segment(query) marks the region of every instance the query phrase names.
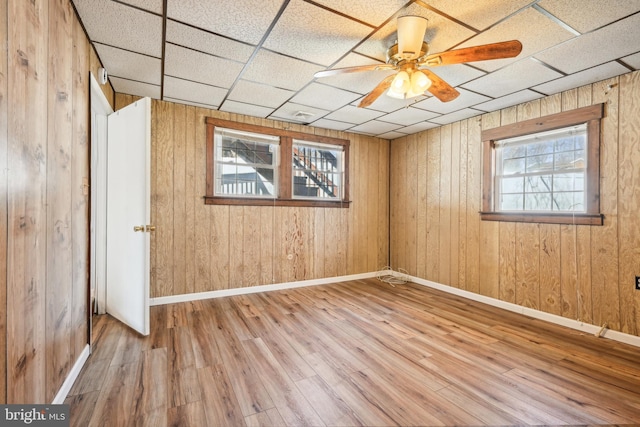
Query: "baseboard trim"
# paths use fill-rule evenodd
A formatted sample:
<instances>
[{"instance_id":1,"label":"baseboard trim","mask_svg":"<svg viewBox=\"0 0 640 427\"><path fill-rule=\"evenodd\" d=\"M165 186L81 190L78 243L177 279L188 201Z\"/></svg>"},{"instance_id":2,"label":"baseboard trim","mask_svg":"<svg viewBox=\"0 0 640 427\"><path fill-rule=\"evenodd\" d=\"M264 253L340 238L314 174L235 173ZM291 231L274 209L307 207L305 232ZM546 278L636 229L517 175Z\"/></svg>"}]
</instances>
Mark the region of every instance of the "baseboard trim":
<instances>
[{"instance_id":1,"label":"baseboard trim","mask_svg":"<svg viewBox=\"0 0 640 427\"><path fill-rule=\"evenodd\" d=\"M596 335L634 346L640 347L640 336L637 336L617 331L611 330L595 325L571 319L537 310L485 296L468 291L445 285L435 282L411 276L401 275L405 278L414 283L432 288L471 300L483 303L527 316L591 334Z\"/></svg>"},{"instance_id":2,"label":"baseboard trim","mask_svg":"<svg viewBox=\"0 0 640 427\"><path fill-rule=\"evenodd\" d=\"M86 344L78 359L77 359L62 385L57 394L53 400L52 404L63 404L70 390L81 371L90 354L90 345Z\"/></svg>"},{"instance_id":3,"label":"baseboard trim","mask_svg":"<svg viewBox=\"0 0 640 427\"><path fill-rule=\"evenodd\" d=\"M335 283L352 280L356 280L376 277L378 272L367 273L308 280L275 284L211 291L205 292L185 294L163 297L150 298L150 306L193 301L205 299L217 298L263 292L289 289L303 287L314 286Z\"/></svg>"}]
</instances>

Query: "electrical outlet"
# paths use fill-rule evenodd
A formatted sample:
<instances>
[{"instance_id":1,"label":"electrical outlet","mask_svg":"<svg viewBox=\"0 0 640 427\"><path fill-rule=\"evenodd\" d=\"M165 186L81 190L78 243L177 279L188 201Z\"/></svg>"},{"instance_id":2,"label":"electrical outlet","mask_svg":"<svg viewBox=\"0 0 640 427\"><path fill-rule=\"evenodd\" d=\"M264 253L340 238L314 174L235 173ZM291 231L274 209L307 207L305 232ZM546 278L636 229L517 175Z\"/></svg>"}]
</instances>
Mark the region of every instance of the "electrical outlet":
<instances>
[{"instance_id":1,"label":"electrical outlet","mask_svg":"<svg viewBox=\"0 0 640 427\"><path fill-rule=\"evenodd\" d=\"M635 288L636 290L640 290L640 276L635 276Z\"/></svg>"}]
</instances>

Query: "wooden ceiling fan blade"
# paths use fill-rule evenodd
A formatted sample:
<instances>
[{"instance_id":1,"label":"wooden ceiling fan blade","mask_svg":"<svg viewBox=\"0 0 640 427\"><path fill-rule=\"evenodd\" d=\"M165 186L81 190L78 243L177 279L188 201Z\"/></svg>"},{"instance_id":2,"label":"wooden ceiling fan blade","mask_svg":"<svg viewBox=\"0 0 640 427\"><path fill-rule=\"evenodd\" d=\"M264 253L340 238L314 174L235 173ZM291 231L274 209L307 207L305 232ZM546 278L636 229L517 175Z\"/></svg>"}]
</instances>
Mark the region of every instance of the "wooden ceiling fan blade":
<instances>
[{"instance_id":1,"label":"wooden ceiling fan blade","mask_svg":"<svg viewBox=\"0 0 640 427\"><path fill-rule=\"evenodd\" d=\"M390 87L392 82L396 75L390 75L384 79L359 103L358 108L364 108L370 105L381 95Z\"/></svg>"},{"instance_id":2,"label":"wooden ceiling fan blade","mask_svg":"<svg viewBox=\"0 0 640 427\"><path fill-rule=\"evenodd\" d=\"M432 66L447 65L487 60L509 58L517 56L522 51L522 44L516 40L495 43L471 47L452 50L427 56L424 60L420 62L419 66Z\"/></svg>"},{"instance_id":3,"label":"wooden ceiling fan blade","mask_svg":"<svg viewBox=\"0 0 640 427\"><path fill-rule=\"evenodd\" d=\"M375 64L373 65L368 65L349 67L332 69L320 71L315 73L313 77L318 78L327 77L341 74L345 74L357 72L382 70L397 69L397 67L393 65L387 64Z\"/></svg>"},{"instance_id":4,"label":"wooden ceiling fan blade","mask_svg":"<svg viewBox=\"0 0 640 427\"><path fill-rule=\"evenodd\" d=\"M444 102L448 102L453 100L461 94L457 90L448 84L448 83L432 72L426 69L422 70L422 72L425 73L432 83L428 90L431 93L441 101Z\"/></svg>"}]
</instances>

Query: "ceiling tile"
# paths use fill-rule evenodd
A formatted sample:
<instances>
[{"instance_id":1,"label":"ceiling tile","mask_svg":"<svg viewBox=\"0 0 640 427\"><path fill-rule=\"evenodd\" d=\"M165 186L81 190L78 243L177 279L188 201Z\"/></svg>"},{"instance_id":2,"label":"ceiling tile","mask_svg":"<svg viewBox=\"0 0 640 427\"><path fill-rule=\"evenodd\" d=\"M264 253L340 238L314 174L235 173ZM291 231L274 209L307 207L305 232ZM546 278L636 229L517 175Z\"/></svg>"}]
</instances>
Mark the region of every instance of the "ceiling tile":
<instances>
[{"instance_id":1,"label":"ceiling tile","mask_svg":"<svg viewBox=\"0 0 640 427\"><path fill-rule=\"evenodd\" d=\"M221 35L256 45L262 38L277 15L283 0L217 0L213 1L191 0L167 0L167 17Z\"/></svg>"},{"instance_id":2,"label":"ceiling tile","mask_svg":"<svg viewBox=\"0 0 640 427\"><path fill-rule=\"evenodd\" d=\"M164 82L164 96L174 98L181 99L202 104L217 106L221 103L228 91L218 87L205 85L203 84L177 78L166 76Z\"/></svg>"},{"instance_id":3,"label":"ceiling tile","mask_svg":"<svg viewBox=\"0 0 640 427\"><path fill-rule=\"evenodd\" d=\"M453 16L460 21L478 30L483 30L531 3L531 0L494 0L472 1L431 0L428 0L428 4L449 16Z\"/></svg>"},{"instance_id":4,"label":"ceiling tile","mask_svg":"<svg viewBox=\"0 0 640 427\"><path fill-rule=\"evenodd\" d=\"M261 49L253 60L249 65L242 78L266 84L277 87L293 90L298 90L305 86L312 79L315 72L320 71L323 67L265 50Z\"/></svg>"},{"instance_id":5,"label":"ceiling tile","mask_svg":"<svg viewBox=\"0 0 640 427\"><path fill-rule=\"evenodd\" d=\"M486 74L485 72L463 64L457 64L453 65L432 67L429 69L452 86L457 86Z\"/></svg>"},{"instance_id":6,"label":"ceiling tile","mask_svg":"<svg viewBox=\"0 0 640 427\"><path fill-rule=\"evenodd\" d=\"M162 17L119 3L90 0L73 0L76 8L91 41L113 46L132 51L160 58L162 53Z\"/></svg>"},{"instance_id":7,"label":"ceiling tile","mask_svg":"<svg viewBox=\"0 0 640 427\"><path fill-rule=\"evenodd\" d=\"M473 109L478 109L487 112L495 111L515 105L543 97L544 96L540 94L527 89L522 91L510 94L484 103L475 105Z\"/></svg>"},{"instance_id":8,"label":"ceiling tile","mask_svg":"<svg viewBox=\"0 0 640 427\"><path fill-rule=\"evenodd\" d=\"M474 109L469 108L461 110L455 112L437 117L429 120L432 122L437 123L442 125L462 120L482 114L484 112Z\"/></svg>"},{"instance_id":9,"label":"ceiling tile","mask_svg":"<svg viewBox=\"0 0 640 427\"><path fill-rule=\"evenodd\" d=\"M357 126L350 129L351 131L373 135L378 135L390 132L398 129L403 127L399 125L386 122L382 122L374 120Z\"/></svg>"},{"instance_id":10,"label":"ceiling tile","mask_svg":"<svg viewBox=\"0 0 640 427\"><path fill-rule=\"evenodd\" d=\"M637 53L623 58L622 57L622 61L637 70L640 69L640 52Z\"/></svg>"},{"instance_id":11,"label":"ceiling tile","mask_svg":"<svg viewBox=\"0 0 640 427\"><path fill-rule=\"evenodd\" d=\"M429 98L413 105L414 107L423 109L442 114L446 114L483 102L490 100L488 97L459 88L460 95L454 100L447 102L441 102L438 98L434 97Z\"/></svg>"},{"instance_id":12,"label":"ceiling tile","mask_svg":"<svg viewBox=\"0 0 640 427\"><path fill-rule=\"evenodd\" d=\"M272 113L272 117L283 119L290 121L295 121L303 123L308 123L316 120L326 115L329 111L311 107L298 104L292 102L288 102ZM302 116L297 116L296 113L303 113Z\"/></svg>"},{"instance_id":13,"label":"ceiling tile","mask_svg":"<svg viewBox=\"0 0 640 427\"><path fill-rule=\"evenodd\" d=\"M383 115L385 113L363 108L358 108L352 105L347 105L326 116L327 119L332 119L355 124L360 124L374 119Z\"/></svg>"},{"instance_id":14,"label":"ceiling tile","mask_svg":"<svg viewBox=\"0 0 640 427\"><path fill-rule=\"evenodd\" d=\"M316 0L316 2L354 18L365 22L376 27L380 25L403 7L407 0L352 0L348 1L340 0Z\"/></svg>"},{"instance_id":15,"label":"ceiling tile","mask_svg":"<svg viewBox=\"0 0 640 427\"><path fill-rule=\"evenodd\" d=\"M611 62L573 74L551 81L535 87L532 89L548 95L599 81L623 74L629 71L627 68L617 62Z\"/></svg>"},{"instance_id":16,"label":"ceiling tile","mask_svg":"<svg viewBox=\"0 0 640 427\"><path fill-rule=\"evenodd\" d=\"M239 42L198 29L169 20L167 21L166 38L168 42L217 56L242 62L246 62L250 57L255 49L254 46L244 43Z\"/></svg>"},{"instance_id":17,"label":"ceiling tile","mask_svg":"<svg viewBox=\"0 0 640 427\"><path fill-rule=\"evenodd\" d=\"M403 108L379 118L378 120L407 126L433 118L439 115L439 114L412 107L406 107L408 108Z\"/></svg>"},{"instance_id":18,"label":"ceiling tile","mask_svg":"<svg viewBox=\"0 0 640 427\"><path fill-rule=\"evenodd\" d=\"M380 138L387 139L387 140L391 140L407 136L407 135L408 134L395 131L394 131L383 134L377 136Z\"/></svg>"},{"instance_id":19,"label":"ceiling tile","mask_svg":"<svg viewBox=\"0 0 640 427\"><path fill-rule=\"evenodd\" d=\"M408 134L412 134L420 132L440 126L439 124L434 123L425 121L425 122L416 123L416 124L409 126L404 127L400 130Z\"/></svg>"},{"instance_id":20,"label":"ceiling tile","mask_svg":"<svg viewBox=\"0 0 640 427\"><path fill-rule=\"evenodd\" d=\"M254 117L266 118L273 112L273 108L264 107L235 101L227 99L220 108L220 110L232 113L241 114Z\"/></svg>"},{"instance_id":21,"label":"ceiling tile","mask_svg":"<svg viewBox=\"0 0 640 427\"><path fill-rule=\"evenodd\" d=\"M329 66L346 54L372 31L370 27L301 0L292 0L278 21L263 45L265 48L322 65Z\"/></svg>"},{"instance_id":22,"label":"ceiling tile","mask_svg":"<svg viewBox=\"0 0 640 427\"><path fill-rule=\"evenodd\" d=\"M163 0L120 0L121 3L125 3L157 14L162 15L163 11Z\"/></svg>"},{"instance_id":23,"label":"ceiling tile","mask_svg":"<svg viewBox=\"0 0 640 427\"><path fill-rule=\"evenodd\" d=\"M464 88L492 97L499 97L510 93L519 91L531 86L552 80L562 75L530 59L526 59L515 63L504 68L470 82L463 85Z\"/></svg>"},{"instance_id":24,"label":"ceiling tile","mask_svg":"<svg viewBox=\"0 0 640 427\"><path fill-rule=\"evenodd\" d=\"M102 62L109 65L107 71L109 75L143 82L157 85L161 85L161 60L157 58L135 53L105 45L94 43L97 52Z\"/></svg>"},{"instance_id":25,"label":"ceiling tile","mask_svg":"<svg viewBox=\"0 0 640 427\"><path fill-rule=\"evenodd\" d=\"M290 100L293 102L326 110L334 110L348 104L359 97L361 95L317 83L312 83L300 91Z\"/></svg>"},{"instance_id":26,"label":"ceiling tile","mask_svg":"<svg viewBox=\"0 0 640 427\"><path fill-rule=\"evenodd\" d=\"M239 80L229 95L229 99L232 100L267 107L277 108L289 99L294 93L294 92L244 80Z\"/></svg>"},{"instance_id":27,"label":"ceiling tile","mask_svg":"<svg viewBox=\"0 0 640 427\"><path fill-rule=\"evenodd\" d=\"M201 104L196 102L188 101L182 99L178 99L164 96L164 101L174 102L175 103L187 105L204 108L209 109L217 109L217 106L214 106L205 104Z\"/></svg>"},{"instance_id":28,"label":"ceiling tile","mask_svg":"<svg viewBox=\"0 0 640 427\"><path fill-rule=\"evenodd\" d=\"M323 118L311 123L310 125L321 128L343 131L353 126L353 124Z\"/></svg>"},{"instance_id":29,"label":"ceiling tile","mask_svg":"<svg viewBox=\"0 0 640 427\"><path fill-rule=\"evenodd\" d=\"M119 93L139 96L148 97L155 99L160 99L161 90L159 85L155 85L114 77L108 77L113 86L115 91Z\"/></svg>"},{"instance_id":30,"label":"ceiling tile","mask_svg":"<svg viewBox=\"0 0 640 427\"><path fill-rule=\"evenodd\" d=\"M244 66L240 63L206 54L171 44L167 44L165 50L165 74L176 77L221 87L226 88L230 88Z\"/></svg>"},{"instance_id":31,"label":"ceiling tile","mask_svg":"<svg viewBox=\"0 0 640 427\"><path fill-rule=\"evenodd\" d=\"M431 54L444 51L459 43L476 33L455 22L414 3L404 10L400 15L417 15L427 18L428 22L425 38L429 45ZM355 49L355 51L362 54L382 61L386 61L386 52L389 47L396 43L397 37L396 33L397 29L397 21L394 19L381 28L362 44Z\"/></svg>"},{"instance_id":32,"label":"ceiling tile","mask_svg":"<svg viewBox=\"0 0 640 427\"><path fill-rule=\"evenodd\" d=\"M640 2L636 0L607 0L605 4L600 0L542 0L538 5L546 10L560 20L579 32L584 33L596 29L634 13L640 11Z\"/></svg>"},{"instance_id":33,"label":"ceiling tile","mask_svg":"<svg viewBox=\"0 0 640 427\"><path fill-rule=\"evenodd\" d=\"M535 55L536 58L568 74L598 65L637 52L640 39L640 13L631 17L617 22L591 33L585 34ZM580 51L586 54L575 54Z\"/></svg>"},{"instance_id":34,"label":"ceiling tile","mask_svg":"<svg viewBox=\"0 0 640 427\"><path fill-rule=\"evenodd\" d=\"M533 8L529 8L500 23L486 31L472 38L458 47L469 47L517 39L522 43L522 51L517 57L503 59L473 62L473 66L486 71L494 71L518 60L525 58L571 38L576 37L566 29L562 27L548 17Z\"/></svg>"}]
</instances>

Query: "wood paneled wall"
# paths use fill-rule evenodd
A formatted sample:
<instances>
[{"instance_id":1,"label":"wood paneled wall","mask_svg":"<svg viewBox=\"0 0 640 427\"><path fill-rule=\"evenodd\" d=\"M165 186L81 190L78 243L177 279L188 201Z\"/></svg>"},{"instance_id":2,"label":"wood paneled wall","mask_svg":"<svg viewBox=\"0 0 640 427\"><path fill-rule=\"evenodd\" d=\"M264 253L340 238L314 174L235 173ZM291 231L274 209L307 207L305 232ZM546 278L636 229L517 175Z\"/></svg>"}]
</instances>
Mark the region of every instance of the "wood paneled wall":
<instances>
[{"instance_id":1,"label":"wood paneled wall","mask_svg":"<svg viewBox=\"0 0 640 427\"><path fill-rule=\"evenodd\" d=\"M640 274L640 128L640 72L635 72L615 78L395 140L391 144L391 263L393 267L406 269L411 275L546 312L598 325L608 324L608 328L640 336L640 291L634 290L634 277ZM582 107L597 103L606 103L602 129L601 156L601 210L605 217L604 226L584 226L480 221L481 191L481 130Z\"/></svg>"},{"instance_id":2,"label":"wood paneled wall","mask_svg":"<svg viewBox=\"0 0 640 427\"><path fill-rule=\"evenodd\" d=\"M0 310L0 371L0 403L44 403L51 402L88 341L88 248L89 236L88 189L84 185L89 179L89 71L99 64L69 0L1 0L0 5L0 34L6 47L0 56L0 164L2 193L0 199L0 252L3 256L0 266L0 303L5 309Z\"/></svg>"},{"instance_id":3,"label":"wood paneled wall","mask_svg":"<svg viewBox=\"0 0 640 427\"><path fill-rule=\"evenodd\" d=\"M322 278L375 271L388 264L389 159L389 144L386 140L225 113L167 102L152 101L152 222L158 227L152 238L151 260L152 270L152 297L156 297ZM205 117L213 117L270 127L287 128L297 131L350 139L350 193L352 202L349 208L317 208L216 206L204 204L205 184ZM121 108L135 100L131 96L116 94L116 108Z\"/></svg>"}]
</instances>

